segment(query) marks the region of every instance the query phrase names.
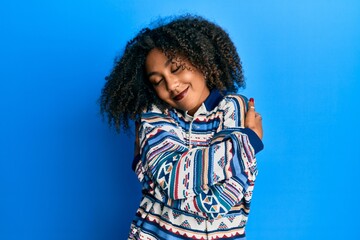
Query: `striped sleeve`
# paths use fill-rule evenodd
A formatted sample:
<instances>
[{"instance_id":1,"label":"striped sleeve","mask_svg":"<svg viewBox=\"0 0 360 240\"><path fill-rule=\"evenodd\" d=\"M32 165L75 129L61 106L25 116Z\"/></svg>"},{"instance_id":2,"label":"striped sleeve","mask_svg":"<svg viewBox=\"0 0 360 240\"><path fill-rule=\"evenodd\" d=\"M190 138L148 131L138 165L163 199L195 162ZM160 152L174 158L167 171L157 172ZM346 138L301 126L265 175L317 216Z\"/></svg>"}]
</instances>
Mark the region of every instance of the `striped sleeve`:
<instances>
[{"instance_id":1,"label":"striped sleeve","mask_svg":"<svg viewBox=\"0 0 360 240\"><path fill-rule=\"evenodd\" d=\"M185 199L181 204L180 209L198 210L198 209L205 213L211 218L217 218L229 212L231 208L243 200L245 195L251 194L257 174L257 167L256 163L255 152L260 150L262 147L262 143L260 139L256 140L252 140L255 146L260 149L255 150L250 141L249 135L243 132L245 129L240 130L242 131L234 132L230 135L233 141L236 142L235 146L239 146L233 158L232 165L232 170L233 176L216 185L212 186L207 190L194 197L191 201ZM223 132L219 134L226 136Z\"/></svg>"},{"instance_id":2,"label":"striped sleeve","mask_svg":"<svg viewBox=\"0 0 360 240\"><path fill-rule=\"evenodd\" d=\"M246 191L241 181L238 177L234 176L233 178L227 179L220 184L216 184L205 191L193 197L179 200L176 200L171 203L172 207L183 210L189 212L200 212L204 213L211 219L215 219L220 217L226 214L230 211L233 206L240 203L243 198Z\"/></svg>"},{"instance_id":3,"label":"striped sleeve","mask_svg":"<svg viewBox=\"0 0 360 240\"><path fill-rule=\"evenodd\" d=\"M241 163L233 165L234 172L234 176L215 185L193 197L174 201L171 203L174 207L185 211L202 212L206 214L211 219L218 218L226 214L236 205L243 201L250 202L257 172L255 153L259 151L263 148L262 142L252 130L245 128L238 129L238 127L243 127L246 110L245 106L247 101L244 97L237 95L230 97L226 108L226 115L224 121L223 131L219 132L213 140L213 143L220 141L232 133L238 131L233 137L233 141L238 142L237 146L239 146L237 157L241 160L235 162Z\"/></svg>"},{"instance_id":4,"label":"striped sleeve","mask_svg":"<svg viewBox=\"0 0 360 240\"><path fill-rule=\"evenodd\" d=\"M233 158L231 165L233 176L212 186L195 196L188 198L175 201L172 203L173 207L187 211L202 212L206 214L211 219L220 217L228 213L232 207L239 203L243 200L244 196L252 192L257 173L257 169L255 155L255 151L251 145L247 134L238 131L231 134L231 139L237 143L233 145L239 146ZM222 131L219 135L227 136L227 134ZM217 136L217 141L222 141L221 137ZM229 129L224 132L230 131Z\"/></svg>"},{"instance_id":5,"label":"striped sleeve","mask_svg":"<svg viewBox=\"0 0 360 240\"><path fill-rule=\"evenodd\" d=\"M208 147L189 149L177 134L175 130L165 124L160 125L155 127L146 122L142 124L140 131L141 155L141 160L145 170L154 182L158 184L171 199L182 199L197 195L202 192L226 179L238 174L243 174L245 166L241 160L243 156L242 150L247 149L253 149L249 144L248 139L246 134L240 132L241 129L230 129L223 132L213 139L212 143Z\"/></svg>"},{"instance_id":6,"label":"striped sleeve","mask_svg":"<svg viewBox=\"0 0 360 240\"><path fill-rule=\"evenodd\" d=\"M247 109L247 102L248 102L247 98L241 95L237 95L233 94L231 95L227 95L226 100L226 104L224 107L225 114L223 124L223 129L235 127L239 127L244 128L245 122L245 116Z\"/></svg>"}]
</instances>

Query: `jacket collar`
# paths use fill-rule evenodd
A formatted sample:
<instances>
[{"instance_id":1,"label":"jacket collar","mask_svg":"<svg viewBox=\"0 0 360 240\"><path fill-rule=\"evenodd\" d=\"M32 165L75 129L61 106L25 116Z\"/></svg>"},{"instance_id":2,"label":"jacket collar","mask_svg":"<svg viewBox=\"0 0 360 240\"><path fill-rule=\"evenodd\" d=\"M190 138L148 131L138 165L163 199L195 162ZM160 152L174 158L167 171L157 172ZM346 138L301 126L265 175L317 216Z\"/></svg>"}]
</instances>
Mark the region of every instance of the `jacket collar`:
<instances>
[{"instance_id":1,"label":"jacket collar","mask_svg":"<svg viewBox=\"0 0 360 240\"><path fill-rule=\"evenodd\" d=\"M174 113L178 112L179 113L185 117L185 119L192 120L194 117L195 116L199 114L205 114L210 112L214 110L223 99L226 93L225 91L223 92L218 91L220 90L215 89L211 90L209 95L199 108L194 115L194 116L189 115L188 113L178 109L173 109L169 111Z\"/></svg>"},{"instance_id":2,"label":"jacket collar","mask_svg":"<svg viewBox=\"0 0 360 240\"><path fill-rule=\"evenodd\" d=\"M206 100L205 99L204 103L203 103L206 108L207 111L212 111L220 102L224 97L225 93L226 92L220 92L220 91L216 89L212 89L210 93Z\"/></svg>"}]
</instances>

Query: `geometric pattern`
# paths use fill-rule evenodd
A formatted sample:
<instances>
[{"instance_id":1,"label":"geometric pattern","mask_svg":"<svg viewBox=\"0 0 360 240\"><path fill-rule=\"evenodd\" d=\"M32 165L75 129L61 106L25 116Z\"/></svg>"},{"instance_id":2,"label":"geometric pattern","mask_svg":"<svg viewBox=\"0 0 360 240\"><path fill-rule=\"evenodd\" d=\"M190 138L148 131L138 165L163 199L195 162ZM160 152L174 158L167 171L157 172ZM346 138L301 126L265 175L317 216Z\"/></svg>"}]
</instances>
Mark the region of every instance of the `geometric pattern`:
<instances>
[{"instance_id":1,"label":"geometric pattern","mask_svg":"<svg viewBox=\"0 0 360 240\"><path fill-rule=\"evenodd\" d=\"M143 198L131 225L128 239L245 239L245 228L248 217L254 184L257 173L255 153L259 151L262 143L260 139L255 137L248 129L244 129L244 118L246 110L246 101L244 97L235 94L223 96L216 91L211 91L210 95L193 118L174 109L168 109L163 112L154 107L142 115L139 132L140 156L135 164L135 172L142 184L143 190Z\"/></svg>"}]
</instances>

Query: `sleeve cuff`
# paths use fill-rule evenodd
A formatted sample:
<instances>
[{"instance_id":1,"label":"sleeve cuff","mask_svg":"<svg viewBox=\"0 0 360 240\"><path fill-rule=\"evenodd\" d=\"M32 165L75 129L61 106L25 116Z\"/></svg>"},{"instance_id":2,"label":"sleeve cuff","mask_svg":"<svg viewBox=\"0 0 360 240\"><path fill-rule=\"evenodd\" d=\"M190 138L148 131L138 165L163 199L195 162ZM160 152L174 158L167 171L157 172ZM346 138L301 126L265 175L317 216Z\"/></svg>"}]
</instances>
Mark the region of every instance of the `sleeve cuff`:
<instances>
[{"instance_id":1,"label":"sleeve cuff","mask_svg":"<svg viewBox=\"0 0 360 240\"><path fill-rule=\"evenodd\" d=\"M249 128L245 128L241 129L241 132L247 134L249 138L249 140L254 149L255 153L256 154L262 150L263 150L264 146L263 142L262 141L254 131Z\"/></svg>"}]
</instances>

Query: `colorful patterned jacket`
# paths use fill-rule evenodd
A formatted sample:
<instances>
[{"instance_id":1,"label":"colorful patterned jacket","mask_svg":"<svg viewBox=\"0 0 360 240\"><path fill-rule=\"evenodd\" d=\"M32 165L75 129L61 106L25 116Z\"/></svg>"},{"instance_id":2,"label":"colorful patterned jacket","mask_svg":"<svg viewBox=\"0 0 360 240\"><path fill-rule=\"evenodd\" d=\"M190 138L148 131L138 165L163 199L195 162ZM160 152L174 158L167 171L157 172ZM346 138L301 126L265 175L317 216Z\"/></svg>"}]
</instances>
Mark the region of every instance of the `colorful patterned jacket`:
<instances>
[{"instance_id":1,"label":"colorful patterned jacket","mask_svg":"<svg viewBox=\"0 0 360 240\"><path fill-rule=\"evenodd\" d=\"M234 94L224 96L217 91L211 91L210 95L193 116L175 109L170 109L162 112L155 107L142 115L139 132L140 154L134 159L133 168L143 186L143 197L136 215L132 223L129 238L130 239L245 239L245 227L248 217L254 184L257 173L255 154L263 149L263 144L259 137L251 130L243 127L247 106L246 99L242 96Z\"/></svg>"}]
</instances>

